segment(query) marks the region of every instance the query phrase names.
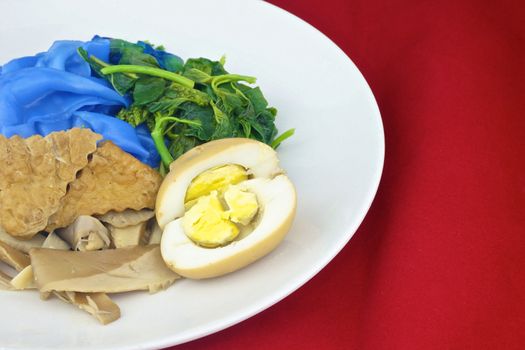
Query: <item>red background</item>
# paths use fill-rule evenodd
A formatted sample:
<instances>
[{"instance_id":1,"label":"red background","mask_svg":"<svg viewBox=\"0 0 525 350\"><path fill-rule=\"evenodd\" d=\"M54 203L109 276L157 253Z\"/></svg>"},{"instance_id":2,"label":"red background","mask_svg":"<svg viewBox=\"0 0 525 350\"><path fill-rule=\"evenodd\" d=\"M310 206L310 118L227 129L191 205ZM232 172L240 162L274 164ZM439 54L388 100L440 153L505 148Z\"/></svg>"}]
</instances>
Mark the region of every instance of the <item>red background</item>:
<instances>
[{"instance_id":1,"label":"red background","mask_svg":"<svg viewBox=\"0 0 525 350\"><path fill-rule=\"evenodd\" d=\"M480 1L272 0L271 2L297 15L321 30L347 53L366 77L375 95L381 111L386 134L386 157L383 177L376 199L364 222L350 242L330 264L307 284L278 304L240 324L213 335L171 349L176 350L251 349L525 349L525 16L523 1Z\"/></svg>"}]
</instances>

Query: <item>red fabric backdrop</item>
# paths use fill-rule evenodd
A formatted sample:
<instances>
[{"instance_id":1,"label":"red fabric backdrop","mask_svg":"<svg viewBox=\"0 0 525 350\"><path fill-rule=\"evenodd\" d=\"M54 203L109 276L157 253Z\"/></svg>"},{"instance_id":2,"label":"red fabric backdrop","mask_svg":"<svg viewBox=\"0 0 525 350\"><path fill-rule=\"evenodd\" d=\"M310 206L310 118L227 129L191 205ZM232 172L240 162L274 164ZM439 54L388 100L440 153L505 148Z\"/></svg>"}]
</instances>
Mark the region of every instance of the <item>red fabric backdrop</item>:
<instances>
[{"instance_id":1,"label":"red fabric backdrop","mask_svg":"<svg viewBox=\"0 0 525 350\"><path fill-rule=\"evenodd\" d=\"M173 350L250 349L525 349L525 8L523 1L480 1L288 0L271 0L277 5L304 19L325 33L351 57L370 84L381 110L386 136L386 161L379 192L367 217L351 241L327 267L308 283L283 301L247 321L211 336L172 348Z\"/></svg>"}]
</instances>

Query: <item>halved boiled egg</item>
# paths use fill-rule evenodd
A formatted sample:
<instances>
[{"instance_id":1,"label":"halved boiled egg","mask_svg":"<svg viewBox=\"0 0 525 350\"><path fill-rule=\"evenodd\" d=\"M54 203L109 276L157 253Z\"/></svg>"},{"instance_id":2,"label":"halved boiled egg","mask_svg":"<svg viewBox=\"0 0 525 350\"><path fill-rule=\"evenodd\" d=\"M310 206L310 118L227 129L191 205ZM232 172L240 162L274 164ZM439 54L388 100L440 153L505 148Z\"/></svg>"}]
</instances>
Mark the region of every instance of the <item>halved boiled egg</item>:
<instances>
[{"instance_id":1,"label":"halved boiled egg","mask_svg":"<svg viewBox=\"0 0 525 350\"><path fill-rule=\"evenodd\" d=\"M190 278L209 278L232 272L249 264L272 251L282 240L288 231L295 215L296 203L296 192L292 183L279 167L276 152L266 144L250 139L234 138L213 141L194 148L172 163L169 173L164 180L157 196L156 211L157 220L163 231L161 243L161 252L164 260L171 269L182 276Z\"/></svg>"}]
</instances>

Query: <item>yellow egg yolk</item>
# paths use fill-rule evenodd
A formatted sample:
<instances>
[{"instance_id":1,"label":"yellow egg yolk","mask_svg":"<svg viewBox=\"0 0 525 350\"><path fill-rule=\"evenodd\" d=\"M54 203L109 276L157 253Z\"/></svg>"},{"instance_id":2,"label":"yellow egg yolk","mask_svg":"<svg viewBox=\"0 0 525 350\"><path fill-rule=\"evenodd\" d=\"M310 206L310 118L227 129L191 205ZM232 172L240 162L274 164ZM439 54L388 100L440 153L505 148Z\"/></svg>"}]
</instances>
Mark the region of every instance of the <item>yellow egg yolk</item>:
<instances>
[{"instance_id":1,"label":"yellow egg yolk","mask_svg":"<svg viewBox=\"0 0 525 350\"><path fill-rule=\"evenodd\" d=\"M248 175L246 169L240 165L232 164L226 164L228 165L219 166L212 168L200 174L192 180L192 181L186 192L185 203L186 203L208 194L215 190L222 192L228 185L237 184L248 179Z\"/></svg>"},{"instance_id":2,"label":"yellow egg yolk","mask_svg":"<svg viewBox=\"0 0 525 350\"><path fill-rule=\"evenodd\" d=\"M234 185L248 179L248 175L246 169L238 165L230 164L212 168L196 176L188 188L185 199L185 207L186 211L182 221L184 231L189 238L197 244L204 247L212 248L228 244L238 236L240 231L236 224L247 225L251 222L259 210L259 206L255 194L242 189ZM222 202L228 206L228 211L224 208Z\"/></svg>"},{"instance_id":3,"label":"yellow egg yolk","mask_svg":"<svg viewBox=\"0 0 525 350\"><path fill-rule=\"evenodd\" d=\"M231 186L224 192L224 199L229 208L228 212L227 212L231 221L244 225L248 225L252 220L256 214L259 208L255 194L247 191L242 190L237 186Z\"/></svg>"},{"instance_id":4,"label":"yellow egg yolk","mask_svg":"<svg viewBox=\"0 0 525 350\"><path fill-rule=\"evenodd\" d=\"M197 201L185 214L182 220L182 225L185 232L188 237L197 244L206 247L212 248L227 244L237 237L239 230L235 224L228 220L228 215L224 209L218 197L217 191L212 191L209 195L200 197Z\"/></svg>"}]
</instances>

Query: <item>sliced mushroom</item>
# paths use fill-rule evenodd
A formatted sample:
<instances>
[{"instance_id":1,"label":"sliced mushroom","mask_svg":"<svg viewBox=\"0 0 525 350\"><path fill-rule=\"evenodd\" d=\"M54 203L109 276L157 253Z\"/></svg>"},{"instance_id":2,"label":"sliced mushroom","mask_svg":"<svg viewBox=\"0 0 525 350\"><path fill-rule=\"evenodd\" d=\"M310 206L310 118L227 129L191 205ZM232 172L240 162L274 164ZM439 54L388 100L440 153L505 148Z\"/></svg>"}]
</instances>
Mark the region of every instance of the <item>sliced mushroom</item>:
<instances>
[{"instance_id":1,"label":"sliced mushroom","mask_svg":"<svg viewBox=\"0 0 525 350\"><path fill-rule=\"evenodd\" d=\"M92 315L100 322L105 325L114 321L120 318L120 308L104 293L88 293L66 292L55 292L55 295L65 302L75 305Z\"/></svg>"},{"instance_id":2,"label":"sliced mushroom","mask_svg":"<svg viewBox=\"0 0 525 350\"><path fill-rule=\"evenodd\" d=\"M32 289L36 288L34 281L33 271L32 270L32 266L28 265L21 271L11 280L11 284L15 289L19 290L28 289Z\"/></svg>"},{"instance_id":3,"label":"sliced mushroom","mask_svg":"<svg viewBox=\"0 0 525 350\"><path fill-rule=\"evenodd\" d=\"M148 245L129 248L112 249L100 251L82 252L63 251L47 249L34 249L29 252L38 289L43 292L52 291L96 292L113 293L137 290L148 290L152 293L165 288L173 283L179 277L167 267L162 259L158 245Z\"/></svg>"},{"instance_id":4,"label":"sliced mushroom","mask_svg":"<svg viewBox=\"0 0 525 350\"><path fill-rule=\"evenodd\" d=\"M45 236L41 234L37 234L32 238L28 240L20 240L15 238L8 234L0 227L0 242L3 242L18 250L22 251L24 253L28 253L30 249L42 247L45 240Z\"/></svg>"},{"instance_id":5,"label":"sliced mushroom","mask_svg":"<svg viewBox=\"0 0 525 350\"><path fill-rule=\"evenodd\" d=\"M95 218L90 216L82 215L77 218L72 224L65 228L54 231L75 250L82 251L90 251L108 248L110 244L110 240L107 229L100 221Z\"/></svg>"},{"instance_id":6,"label":"sliced mushroom","mask_svg":"<svg viewBox=\"0 0 525 350\"><path fill-rule=\"evenodd\" d=\"M111 211L105 214L97 217L102 222L112 225L114 227L122 228L137 225L141 223L146 222L154 216L154 211L149 209L138 210L127 209L121 212Z\"/></svg>"},{"instance_id":7,"label":"sliced mushroom","mask_svg":"<svg viewBox=\"0 0 525 350\"><path fill-rule=\"evenodd\" d=\"M18 271L22 271L24 268L30 264L30 260L28 256L20 251L3 242L0 242L0 260L12 267Z\"/></svg>"},{"instance_id":8,"label":"sliced mushroom","mask_svg":"<svg viewBox=\"0 0 525 350\"><path fill-rule=\"evenodd\" d=\"M40 298L41 300L45 300L49 299L50 295L51 297L51 292L40 292L39 295L40 293Z\"/></svg>"},{"instance_id":9,"label":"sliced mushroom","mask_svg":"<svg viewBox=\"0 0 525 350\"><path fill-rule=\"evenodd\" d=\"M30 260L27 255L5 243L0 241L0 261L2 261L11 267L18 271L23 271L26 267L30 266ZM12 284L12 278L6 273L0 270L0 289L9 290L16 289Z\"/></svg>"},{"instance_id":10,"label":"sliced mushroom","mask_svg":"<svg viewBox=\"0 0 525 350\"><path fill-rule=\"evenodd\" d=\"M0 269L0 290L12 290L13 288L13 286L11 284L11 277L2 271Z\"/></svg>"},{"instance_id":11,"label":"sliced mushroom","mask_svg":"<svg viewBox=\"0 0 525 350\"><path fill-rule=\"evenodd\" d=\"M147 228L150 233L149 237L149 241L148 244L160 244L160 243L162 236L162 230L158 224L156 219L154 218L148 222L148 228Z\"/></svg>"},{"instance_id":12,"label":"sliced mushroom","mask_svg":"<svg viewBox=\"0 0 525 350\"><path fill-rule=\"evenodd\" d=\"M108 228L110 232L112 243L115 248L121 248L134 246L139 245L143 245L147 243L149 237L148 236L146 227L148 222L143 222L136 225L121 228L113 226L108 224Z\"/></svg>"},{"instance_id":13,"label":"sliced mushroom","mask_svg":"<svg viewBox=\"0 0 525 350\"><path fill-rule=\"evenodd\" d=\"M63 250L68 250L71 248L68 243L67 243L58 236L55 232L51 232L47 237L42 245L42 248L56 249Z\"/></svg>"},{"instance_id":14,"label":"sliced mushroom","mask_svg":"<svg viewBox=\"0 0 525 350\"><path fill-rule=\"evenodd\" d=\"M52 293L61 300L70 304L75 305L91 314L100 322L105 325L119 318L120 316L120 308L104 293L84 293L48 291L45 292L41 291L39 296L43 300L47 300ZM15 276L11 282L12 286L17 289L21 289L34 287L35 283L31 265ZM70 248L68 244L58 237L55 233L50 233L43 245L44 248L62 250L69 250ZM23 275L25 271L27 275ZM29 268L31 270L26 272Z\"/></svg>"},{"instance_id":15,"label":"sliced mushroom","mask_svg":"<svg viewBox=\"0 0 525 350\"><path fill-rule=\"evenodd\" d=\"M102 235L95 233L91 232L87 238L82 241L85 242L85 250L87 251L91 251L108 248L109 244L103 239Z\"/></svg>"},{"instance_id":16,"label":"sliced mushroom","mask_svg":"<svg viewBox=\"0 0 525 350\"><path fill-rule=\"evenodd\" d=\"M60 238L55 232L51 232L47 237L42 246L42 248L54 249L65 250L70 250L71 248L68 243L67 243ZM46 300L50 297L51 293L52 292L40 292L40 296L41 300Z\"/></svg>"}]
</instances>

